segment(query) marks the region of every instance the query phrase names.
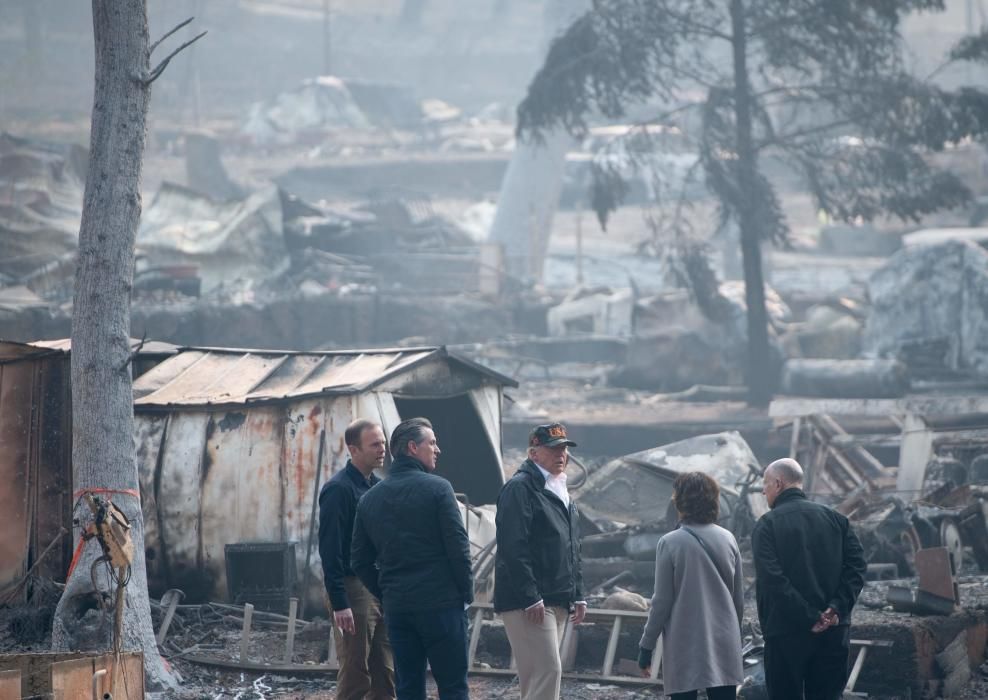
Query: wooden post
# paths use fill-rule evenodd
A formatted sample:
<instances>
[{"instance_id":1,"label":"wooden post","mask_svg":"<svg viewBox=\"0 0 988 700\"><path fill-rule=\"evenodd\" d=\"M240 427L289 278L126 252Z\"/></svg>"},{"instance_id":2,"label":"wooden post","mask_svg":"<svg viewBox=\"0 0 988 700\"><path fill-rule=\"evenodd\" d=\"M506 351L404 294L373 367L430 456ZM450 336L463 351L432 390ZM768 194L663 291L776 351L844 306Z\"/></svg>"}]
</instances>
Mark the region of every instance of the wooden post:
<instances>
[{"instance_id":1,"label":"wooden post","mask_svg":"<svg viewBox=\"0 0 988 700\"><path fill-rule=\"evenodd\" d=\"M159 646L163 644L172 621L178 604L180 599L184 598L184 593L177 589L170 589L163 594L161 600L161 604L167 607L162 623L156 636L156 641Z\"/></svg>"},{"instance_id":2,"label":"wooden post","mask_svg":"<svg viewBox=\"0 0 988 700\"><path fill-rule=\"evenodd\" d=\"M317 532L316 527L318 503L323 462L325 441L325 427L320 431L316 470L310 516L308 537L307 541L301 593L302 598L301 617L305 619L308 586L311 572L310 568L312 545Z\"/></svg>"},{"instance_id":3,"label":"wooden post","mask_svg":"<svg viewBox=\"0 0 988 700\"><path fill-rule=\"evenodd\" d=\"M602 671L602 676L607 677L612 676L613 665L622 626L622 618L619 616L615 616L605 655Z\"/></svg>"},{"instance_id":4,"label":"wooden post","mask_svg":"<svg viewBox=\"0 0 988 700\"><path fill-rule=\"evenodd\" d=\"M662 662L663 648L663 639L660 634L653 652L653 658L650 670L649 677L652 681L658 678Z\"/></svg>"},{"instance_id":5,"label":"wooden post","mask_svg":"<svg viewBox=\"0 0 988 700\"><path fill-rule=\"evenodd\" d=\"M474 613L473 622L473 628L471 631L468 650L468 670L473 667L475 657L479 642L483 621L483 608L477 608Z\"/></svg>"},{"instance_id":6,"label":"wooden post","mask_svg":"<svg viewBox=\"0 0 988 700\"><path fill-rule=\"evenodd\" d=\"M293 659L295 636L296 616L298 605L298 599L293 597L290 600L286 648L285 656L284 660L285 664L291 664Z\"/></svg>"},{"instance_id":7,"label":"wooden post","mask_svg":"<svg viewBox=\"0 0 988 700\"><path fill-rule=\"evenodd\" d=\"M251 628L252 617L254 606L247 602L244 607L244 618L241 642L240 651L240 661L245 664L248 660L249 656L248 650Z\"/></svg>"},{"instance_id":8,"label":"wooden post","mask_svg":"<svg viewBox=\"0 0 988 700\"><path fill-rule=\"evenodd\" d=\"M862 669L868 650L868 646L861 646L846 684L845 691L848 692L852 692Z\"/></svg>"},{"instance_id":9,"label":"wooden post","mask_svg":"<svg viewBox=\"0 0 988 700\"><path fill-rule=\"evenodd\" d=\"M791 428L791 435L789 457L798 460L798 456L800 444L800 436L802 424L802 419L798 415L793 421Z\"/></svg>"}]
</instances>

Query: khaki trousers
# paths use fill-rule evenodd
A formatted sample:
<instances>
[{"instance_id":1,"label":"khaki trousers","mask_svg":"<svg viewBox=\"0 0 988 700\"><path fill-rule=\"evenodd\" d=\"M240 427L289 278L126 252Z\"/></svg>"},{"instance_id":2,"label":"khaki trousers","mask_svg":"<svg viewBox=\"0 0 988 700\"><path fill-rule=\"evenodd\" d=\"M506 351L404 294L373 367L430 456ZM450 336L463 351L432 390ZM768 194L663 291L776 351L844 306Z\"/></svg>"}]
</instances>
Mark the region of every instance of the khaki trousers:
<instances>
[{"instance_id":1,"label":"khaki trousers","mask_svg":"<svg viewBox=\"0 0 988 700\"><path fill-rule=\"evenodd\" d=\"M336 696L337 700L390 700L395 698L394 667L392 651L385 626L379 601L365 588L356 576L344 578L344 585L354 618L355 634L344 634L334 623L333 630L339 667Z\"/></svg>"},{"instance_id":2,"label":"khaki trousers","mask_svg":"<svg viewBox=\"0 0 988 700\"><path fill-rule=\"evenodd\" d=\"M562 669L559 649L568 611L559 607L547 607L542 625L528 621L524 610L506 611L501 615L517 667L522 700L559 700L561 684Z\"/></svg>"}]
</instances>

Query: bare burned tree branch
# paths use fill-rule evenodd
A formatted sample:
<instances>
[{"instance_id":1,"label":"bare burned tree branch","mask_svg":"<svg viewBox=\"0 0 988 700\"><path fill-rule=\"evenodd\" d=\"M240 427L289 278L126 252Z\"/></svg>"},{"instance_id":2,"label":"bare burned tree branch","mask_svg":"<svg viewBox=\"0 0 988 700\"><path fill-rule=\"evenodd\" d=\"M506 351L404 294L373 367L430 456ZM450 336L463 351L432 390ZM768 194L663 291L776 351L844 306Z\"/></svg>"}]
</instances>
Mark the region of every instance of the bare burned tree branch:
<instances>
[{"instance_id":1,"label":"bare burned tree branch","mask_svg":"<svg viewBox=\"0 0 988 700\"><path fill-rule=\"evenodd\" d=\"M194 19L194 17L190 17L185 20L174 27L157 40L151 44L149 51L149 55L153 54L156 48L166 39L184 27L191 23Z\"/></svg>"},{"instance_id":2,"label":"bare burned tree branch","mask_svg":"<svg viewBox=\"0 0 988 700\"><path fill-rule=\"evenodd\" d=\"M134 349L130 353L127 359L121 367L121 371L125 370L139 355L146 343L147 337L147 330L145 329L140 340Z\"/></svg>"},{"instance_id":3,"label":"bare burned tree branch","mask_svg":"<svg viewBox=\"0 0 988 700\"><path fill-rule=\"evenodd\" d=\"M153 69L143 81L145 85L149 85L155 81L163 72L168 65L171 59L179 53L190 46L208 33L207 31L204 31L193 38L185 42L166 57Z\"/></svg>"}]
</instances>

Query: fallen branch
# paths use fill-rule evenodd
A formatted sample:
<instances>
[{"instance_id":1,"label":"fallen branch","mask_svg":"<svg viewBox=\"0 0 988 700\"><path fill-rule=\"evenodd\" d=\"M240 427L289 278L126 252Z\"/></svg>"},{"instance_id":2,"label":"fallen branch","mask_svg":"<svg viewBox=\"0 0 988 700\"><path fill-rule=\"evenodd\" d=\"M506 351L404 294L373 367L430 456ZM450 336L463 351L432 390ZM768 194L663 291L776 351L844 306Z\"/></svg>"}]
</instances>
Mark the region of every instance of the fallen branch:
<instances>
[{"instance_id":1,"label":"fallen branch","mask_svg":"<svg viewBox=\"0 0 988 700\"><path fill-rule=\"evenodd\" d=\"M289 617L281 614L271 612L254 610L252 616L255 620L260 619L264 619L288 623ZM240 613L242 616L245 611L244 606L238 605L214 602L204 604L216 610L230 611ZM307 622L299 617L295 622L298 624Z\"/></svg>"},{"instance_id":2,"label":"fallen branch","mask_svg":"<svg viewBox=\"0 0 988 700\"><path fill-rule=\"evenodd\" d=\"M192 655L183 656L186 661L198 664L242 671L253 671L274 673L284 675L335 674L339 670L334 666L326 664L271 664L256 662L244 662L221 658Z\"/></svg>"}]
</instances>

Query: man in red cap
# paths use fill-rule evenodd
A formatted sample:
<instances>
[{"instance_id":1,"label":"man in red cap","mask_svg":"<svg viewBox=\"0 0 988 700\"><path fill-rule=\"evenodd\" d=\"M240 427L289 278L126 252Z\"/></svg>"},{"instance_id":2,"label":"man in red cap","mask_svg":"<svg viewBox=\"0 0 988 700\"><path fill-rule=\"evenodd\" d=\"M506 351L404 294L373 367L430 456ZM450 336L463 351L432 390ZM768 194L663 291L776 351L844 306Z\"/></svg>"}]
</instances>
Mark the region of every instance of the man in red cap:
<instances>
[{"instance_id":1,"label":"man in red cap","mask_svg":"<svg viewBox=\"0 0 988 700\"><path fill-rule=\"evenodd\" d=\"M535 427L529 435L528 458L504 486L498 498L496 519L497 535L494 599L494 608L502 617L517 665L522 700L558 700L562 673L559 644L567 616L576 625L584 620L587 605L583 598L577 511L567 491L565 470L569 459L568 448L577 445L567 437L564 425L554 423Z\"/></svg>"}]
</instances>

